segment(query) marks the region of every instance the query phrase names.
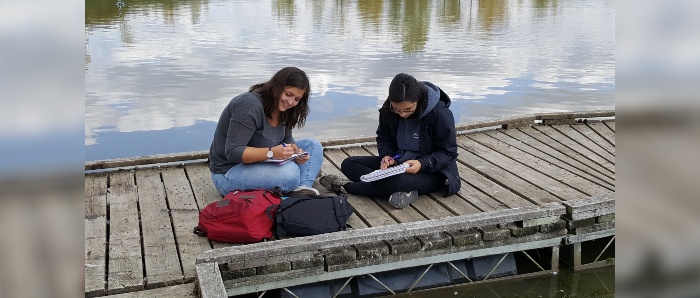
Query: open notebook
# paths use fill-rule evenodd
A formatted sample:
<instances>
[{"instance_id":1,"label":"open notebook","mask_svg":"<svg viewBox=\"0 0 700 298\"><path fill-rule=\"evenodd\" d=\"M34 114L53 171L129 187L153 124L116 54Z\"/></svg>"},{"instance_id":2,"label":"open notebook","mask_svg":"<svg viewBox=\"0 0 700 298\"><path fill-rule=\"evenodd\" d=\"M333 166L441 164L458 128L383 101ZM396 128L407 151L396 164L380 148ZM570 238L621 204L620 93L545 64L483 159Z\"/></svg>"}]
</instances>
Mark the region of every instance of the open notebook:
<instances>
[{"instance_id":1,"label":"open notebook","mask_svg":"<svg viewBox=\"0 0 700 298\"><path fill-rule=\"evenodd\" d=\"M399 174L404 173L409 166L408 162L402 164L390 167L384 170L376 170L360 177L361 181L366 182L370 182L386 178L395 175Z\"/></svg>"},{"instance_id":2,"label":"open notebook","mask_svg":"<svg viewBox=\"0 0 700 298\"><path fill-rule=\"evenodd\" d=\"M300 156L305 156L310 154L307 152L303 152L305 153L294 154L288 158L286 159L268 159L261 161L263 162L276 163L280 165L285 164L291 161Z\"/></svg>"}]
</instances>

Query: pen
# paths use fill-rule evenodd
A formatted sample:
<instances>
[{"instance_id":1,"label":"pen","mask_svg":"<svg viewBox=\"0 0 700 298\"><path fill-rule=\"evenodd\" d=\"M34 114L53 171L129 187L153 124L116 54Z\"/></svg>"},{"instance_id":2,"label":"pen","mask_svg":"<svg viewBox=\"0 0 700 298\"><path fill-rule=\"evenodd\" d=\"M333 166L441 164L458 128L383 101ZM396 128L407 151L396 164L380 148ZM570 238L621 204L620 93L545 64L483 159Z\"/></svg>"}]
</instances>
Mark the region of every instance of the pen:
<instances>
[{"instance_id":1,"label":"pen","mask_svg":"<svg viewBox=\"0 0 700 298\"><path fill-rule=\"evenodd\" d=\"M283 147L286 147L285 142L284 144L281 140L280 143Z\"/></svg>"},{"instance_id":2,"label":"pen","mask_svg":"<svg viewBox=\"0 0 700 298\"><path fill-rule=\"evenodd\" d=\"M400 154L396 154L393 158L392 156L391 159L396 160L396 159L401 157L401 156ZM382 159L381 163L383 164L384 162Z\"/></svg>"}]
</instances>

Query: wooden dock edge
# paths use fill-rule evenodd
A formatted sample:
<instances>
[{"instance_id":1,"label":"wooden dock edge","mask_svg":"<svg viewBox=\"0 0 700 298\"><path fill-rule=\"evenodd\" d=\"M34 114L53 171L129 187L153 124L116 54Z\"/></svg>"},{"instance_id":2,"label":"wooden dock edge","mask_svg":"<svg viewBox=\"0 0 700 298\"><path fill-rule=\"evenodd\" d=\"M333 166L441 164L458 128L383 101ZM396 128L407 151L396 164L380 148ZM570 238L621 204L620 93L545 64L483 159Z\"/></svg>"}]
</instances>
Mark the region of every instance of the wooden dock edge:
<instances>
[{"instance_id":1,"label":"wooden dock edge","mask_svg":"<svg viewBox=\"0 0 700 298\"><path fill-rule=\"evenodd\" d=\"M198 257L196 263L201 297L224 297L264 291L315 282L343 278L377 272L470 258L536 249L552 249L552 270L558 270L559 252L560 246L578 245L578 258L570 261L578 266L576 270L605 263L580 264L580 243L614 234L614 201L614 192L567 202L479 213L418 222L376 227L238 246L233 246L205 251ZM570 220L584 213L594 215L592 225L590 218Z\"/></svg>"},{"instance_id":2,"label":"wooden dock edge","mask_svg":"<svg viewBox=\"0 0 700 298\"><path fill-rule=\"evenodd\" d=\"M494 127L500 127L505 129L532 125L539 121L546 124L561 123L572 123L577 119L602 118L615 116L615 110L595 110L591 111L580 111L545 113L538 113L515 116L455 125L458 132L465 133L470 131ZM129 158L123 158L93 161L85 163L85 171L90 171L146 165L155 164L163 164L187 161L194 161L205 162L208 157L208 150L207 150L180 153L151 155ZM371 142L375 142L376 136L367 136L365 137L359 137L322 140L321 144L325 147L338 146Z\"/></svg>"},{"instance_id":3,"label":"wooden dock edge","mask_svg":"<svg viewBox=\"0 0 700 298\"><path fill-rule=\"evenodd\" d=\"M568 211L563 218L566 222L568 233L563 239L564 254L562 261L566 263L576 271L610 265L614 265L614 258L610 259L603 259L602 256L615 241L615 205L614 192L601 195L581 200L575 200L567 201L562 203ZM599 252L593 252L597 256L591 262L584 263L583 253L585 252L584 243L590 243L597 240L603 240L605 244Z\"/></svg>"}]
</instances>

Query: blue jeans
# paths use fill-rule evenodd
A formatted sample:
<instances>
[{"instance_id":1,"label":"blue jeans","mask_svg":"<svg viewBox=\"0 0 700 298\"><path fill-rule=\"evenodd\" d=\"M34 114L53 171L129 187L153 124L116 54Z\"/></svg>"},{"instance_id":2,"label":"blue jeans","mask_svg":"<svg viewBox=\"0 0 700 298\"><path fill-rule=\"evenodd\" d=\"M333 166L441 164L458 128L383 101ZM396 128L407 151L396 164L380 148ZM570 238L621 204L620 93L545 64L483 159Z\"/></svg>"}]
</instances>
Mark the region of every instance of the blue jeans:
<instances>
[{"instance_id":1,"label":"blue jeans","mask_svg":"<svg viewBox=\"0 0 700 298\"><path fill-rule=\"evenodd\" d=\"M257 188L269 190L277 186L282 192L288 192L299 186L303 186L312 187L315 180L321 168L323 160L323 148L319 141L312 139L301 139L296 141L297 146L310 154L309 160L303 164L298 164L295 162L291 162L281 165L270 163L251 163L247 164L241 163L236 165L228 170L226 174L218 174L212 173L212 180L216 188L223 196L234 190L255 189Z\"/></svg>"}]
</instances>

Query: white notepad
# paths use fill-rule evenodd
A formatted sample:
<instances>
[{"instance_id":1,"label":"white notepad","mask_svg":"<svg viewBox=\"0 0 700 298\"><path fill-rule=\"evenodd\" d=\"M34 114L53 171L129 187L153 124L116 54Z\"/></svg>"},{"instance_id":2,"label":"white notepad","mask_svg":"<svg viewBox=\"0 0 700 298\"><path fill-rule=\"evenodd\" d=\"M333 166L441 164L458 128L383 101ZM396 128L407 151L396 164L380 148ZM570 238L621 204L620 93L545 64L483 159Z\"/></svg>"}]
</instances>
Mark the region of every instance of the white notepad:
<instances>
[{"instance_id":1,"label":"white notepad","mask_svg":"<svg viewBox=\"0 0 700 298\"><path fill-rule=\"evenodd\" d=\"M294 154L288 158L286 159L268 159L261 161L263 162L276 163L280 165L285 164L295 159L300 156L305 156L310 154L307 152L303 152L305 153Z\"/></svg>"},{"instance_id":2,"label":"white notepad","mask_svg":"<svg viewBox=\"0 0 700 298\"><path fill-rule=\"evenodd\" d=\"M362 182L370 182L386 178L398 174L405 173L406 169L410 166L407 162L399 165L388 168L384 170L376 170L360 177Z\"/></svg>"}]
</instances>

